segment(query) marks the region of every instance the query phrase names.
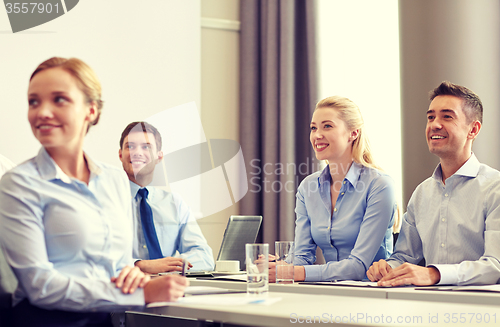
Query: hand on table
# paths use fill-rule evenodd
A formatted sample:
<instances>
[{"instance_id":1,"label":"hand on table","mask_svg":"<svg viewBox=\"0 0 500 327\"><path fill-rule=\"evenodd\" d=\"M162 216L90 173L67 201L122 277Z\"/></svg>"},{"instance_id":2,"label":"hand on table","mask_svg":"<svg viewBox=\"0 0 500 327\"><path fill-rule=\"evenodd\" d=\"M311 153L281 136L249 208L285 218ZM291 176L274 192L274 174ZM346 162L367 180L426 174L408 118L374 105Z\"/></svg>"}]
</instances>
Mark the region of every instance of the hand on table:
<instances>
[{"instance_id":1,"label":"hand on table","mask_svg":"<svg viewBox=\"0 0 500 327\"><path fill-rule=\"evenodd\" d=\"M118 277L112 277L110 282L114 282L117 288L121 288L123 294L128 294L126 293L133 294L138 287L142 288L150 281L150 277L144 273L137 267L125 266L121 271Z\"/></svg>"},{"instance_id":2,"label":"hand on table","mask_svg":"<svg viewBox=\"0 0 500 327\"><path fill-rule=\"evenodd\" d=\"M294 266L294 281L304 281L305 279L305 270L304 266ZM275 283L276 281L276 262L269 262L269 282L271 283ZM286 263L284 264L291 265L293 264Z\"/></svg>"},{"instance_id":3,"label":"hand on table","mask_svg":"<svg viewBox=\"0 0 500 327\"><path fill-rule=\"evenodd\" d=\"M436 268L432 267L423 267L409 263L405 263L400 266L389 271L380 279L378 281L378 285L383 286L400 286L409 285L424 286L433 285L440 281L440 273ZM376 281L373 280L368 276L372 281Z\"/></svg>"},{"instance_id":4,"label":"hand on table","mask_svg":"<svg viewBox=\"0 0 500 327\"><path fill-rule=\"evenodd\" d=\"M377 262L374 262L367 272L367 277L373 282L381 280L381 279L389 273L392 269L392 268L385 260L381 259Z\"/></svg>"},{"instance_id":5,"label":"hand on table","mask_svg":"<svg viewBox=\"0 0 500 327\"><path fill-rule=\"evenodd\" d=\"M161 273L165 272L182 271L182 258L168 257L152 260L141 260L136 262L135 266L139 267L143 272L150 274L154 274ZM188 270L194 266L188 262Z\"/></svg>"},{"instance_id":6,"label":"hand on table","mask_svg":"<svg viewBox=\"0 0 500 327\"><path fill-rule=\"evenodd\" d=\"M189 282L187 278L176 274L169 275L157 277L149 281L144 288L144 297L146 303L157 302L173 302L178 300L178 298L183 296L185 288L189 286Z\"/></svg>"}]
</instances>

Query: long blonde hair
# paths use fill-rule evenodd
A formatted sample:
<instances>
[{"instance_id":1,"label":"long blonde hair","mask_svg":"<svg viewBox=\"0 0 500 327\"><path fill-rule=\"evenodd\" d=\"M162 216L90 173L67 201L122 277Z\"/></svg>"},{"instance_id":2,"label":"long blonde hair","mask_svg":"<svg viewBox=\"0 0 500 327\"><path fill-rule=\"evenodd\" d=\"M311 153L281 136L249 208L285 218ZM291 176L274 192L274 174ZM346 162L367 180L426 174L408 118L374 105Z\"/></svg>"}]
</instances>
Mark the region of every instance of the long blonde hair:
<instances>
[{"instance_id":1,"label":"long blonde hair","mask_svg":"<svg viewBox=\"0 0 500 327\"><path fill-rule=\"evenodd\" d=\"M359 107L354 102L347 98L339 96L331 96L319 101L316 106L315 111L321 109L328 108L336 110L340 118L346 125L347 129L351 131L358 130L358 137L352 142L352 155L354 161L366 167L373 168L383 171L375 162L371 151L369 141L363 130L364 122ZM393 228L393 233L399 232L401 227L401 211L398 203Z\"/></svg>"},{"instance_id":2,"label":"long blonde hair","mask_svg":"<svg viewBox=\"0 0 500 327\"><path fill-rule=\"evenodd\" d=\"M337 96L331 96L319 101L316 106L315 111L320 109L327 108L333 109L337 111L341 120L345 123L348 130L358 130L358 137L352 142L352 155L355 162L367 167L382 170L374 161L371 151L368 139L363 130L364 122L358 106L348 98Z\"/></svg>"}]
</instances>

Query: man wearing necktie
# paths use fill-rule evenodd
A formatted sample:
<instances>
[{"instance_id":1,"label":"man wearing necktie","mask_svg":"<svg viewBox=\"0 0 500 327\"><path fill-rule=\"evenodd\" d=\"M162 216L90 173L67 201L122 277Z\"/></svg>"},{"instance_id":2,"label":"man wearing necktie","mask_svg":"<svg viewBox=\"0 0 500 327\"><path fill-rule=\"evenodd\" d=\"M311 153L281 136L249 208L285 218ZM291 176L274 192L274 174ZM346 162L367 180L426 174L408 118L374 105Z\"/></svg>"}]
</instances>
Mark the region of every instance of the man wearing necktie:
<instances>
[{"instance_id":1,"label":"man wearing necktie","mask_svg":"<svg viewBox=\"0 0 500 327\"><path fill-rule=\"evenodd\" d=\"M213 270L214 266L213 254L188 207L179 196L156 187L147 186L152 182L156 165L163 159L161 135L155 127L146 122L133 122L126 127L121 136L120 143L119 157L130 182L135 226L134 251L133 256L137 259L136 264L140 269L147 273L155 273L175 271L182 271L182 258L172 257L178 252L184 256L189 262L189 268L196 270Z\"/></svg>"}]
</instances>

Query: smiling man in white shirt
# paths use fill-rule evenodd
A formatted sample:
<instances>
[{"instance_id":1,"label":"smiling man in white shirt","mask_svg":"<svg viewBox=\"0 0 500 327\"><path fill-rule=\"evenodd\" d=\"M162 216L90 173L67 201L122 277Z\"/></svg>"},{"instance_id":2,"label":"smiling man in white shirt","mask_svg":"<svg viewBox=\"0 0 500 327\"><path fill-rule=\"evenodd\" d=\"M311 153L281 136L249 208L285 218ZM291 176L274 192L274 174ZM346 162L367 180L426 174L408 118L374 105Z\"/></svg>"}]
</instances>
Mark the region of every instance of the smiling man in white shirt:
<instances>
[{"instance_id":1,"label":"smiling man in white shirt","mask_svg":"<svg viewBox=\"0 0 500 327\"><path fill-rule=\"evenodd\" d=\"M206 270L213 270L214 266L213 254L188 206L179 196L156 187L148 186L153 180L155 166L163 160L163 154L161 150L162 142L161 135L155 127L146 122L133 122L126 127L121 135L119 155L123 167L129 178L132 196L135 232L134 237L133 256L137 259L136 264L141 270L147 273L158 273L182 270L182 259L174 256L177 251L190 262L190 268L197 271ZM148 223L151 219L144 216L148 215L152 216L152 223ZM146 199L146 203L141 202Z\"/></svg>"},{"instance_id":2,"label":"smiling man in white shirt","mask_svg":"<svg viewBox=\"0 0 500 327\"><path fill-rule=\"evenodd\" d=\"M483 110L481 101L475 93L464 87L446 81L430 92L431 103L427 112L426 138L430 152L438 156L440 161L432 176L418 186L411 197L403 221L401 232L392 255L387 261L381 260L373 264L367 272L368 278L384 286L450 284L466 285L471 284L494 284L500 282L500 200L500 172L486 165L480 163L472 151L472 144L481 129ZM426 261L427 268L416 265L424 257Z\"/></svg>"}]
</instances>

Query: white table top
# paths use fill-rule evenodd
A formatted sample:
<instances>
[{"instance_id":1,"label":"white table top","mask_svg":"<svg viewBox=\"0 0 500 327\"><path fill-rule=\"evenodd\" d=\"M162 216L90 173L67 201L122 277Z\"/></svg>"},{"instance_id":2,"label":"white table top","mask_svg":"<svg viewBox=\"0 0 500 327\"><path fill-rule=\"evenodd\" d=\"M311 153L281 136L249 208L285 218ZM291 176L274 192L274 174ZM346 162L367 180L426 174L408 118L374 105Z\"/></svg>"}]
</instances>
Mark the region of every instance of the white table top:
<instances>
[{"instance_id":1,"label":"white table top","mask_svg":"<svg viewBox=\"0 0 500 327\"><path fill-rule=\"evenodd\" d=\"M436 291L411 288L387 288L387 299L394 299L422 301L440 302L472 304L495 305L500 307L500 293L494 292L483 292L461 291Z\"/></svg>"},{"instance_id":2,"label":"white table top","mask_svg":"<svg viewBox=\"0 0 500 327\"><path fill-rule=\"evenodd\" d=\"M352 297L314 294L287 293L270 291L268 297L273 298L280 297L280 301L270 305L254 304L232 305L227 304L228 297L237 299L248 295L244 294L231 294L205 295L200 297L210 297L210 304L188 304L170 303L165 306L145 309L147 313L205 320L211 320L220 322L254 326L282 326L297 325L299 319L306 321L308 317L312 321L316 318L316 322L338 322L335 326L365 326L370 325L385 326L431 326L454 325L452 319L466 319L462 326L497 326L500 322L500 306L469 304L443 303L405 300L407 301L375 298ZM491 323L479 323L479 317L483 322L487 317Z\"/></svg>"},{"instance_id":3,"label":"white table top","mask_svg":"<svg viewBox=\"0 0 500 327\"><path fill-rule=\"evenodd\" d=\"M311 285L305 285L296 283L289 285L282 285L273 283L269 283L269 291L274 292L310 294L334 295L345 296L362 297L375 298L387 298L386 289L384 288L353 287L335 286ZM209 286L225 288L229 289L246 290L246 282L226 281L194 279L189 279L192 286Z\"/></svg>"},{"instance_id":4,"label":"white table top","mask_svg":"<svg viewBox=\"0 0 500 327\"><path fill-rule=\"evenodd\" d=\"M411 287L381 288L359 287L337 286L309 285L298 284L286 285L279 285L271 283L268 288L272 292L277 292L307 294L315 294L371 298L379 298L409 300L439 302L479 304L500 306L500 293L486 292L441 291L421 290ZM196 286L209 286L241 290L246 290L246 283L242 282L208 280L190 279L191 285Z\"/></svg>"}]
</instances>

